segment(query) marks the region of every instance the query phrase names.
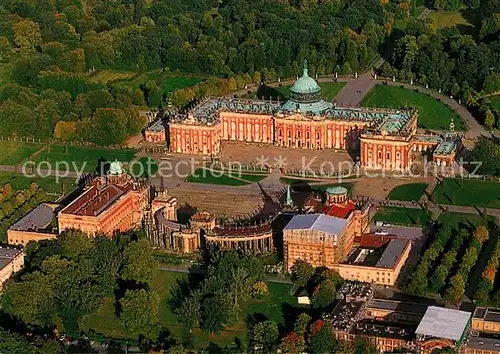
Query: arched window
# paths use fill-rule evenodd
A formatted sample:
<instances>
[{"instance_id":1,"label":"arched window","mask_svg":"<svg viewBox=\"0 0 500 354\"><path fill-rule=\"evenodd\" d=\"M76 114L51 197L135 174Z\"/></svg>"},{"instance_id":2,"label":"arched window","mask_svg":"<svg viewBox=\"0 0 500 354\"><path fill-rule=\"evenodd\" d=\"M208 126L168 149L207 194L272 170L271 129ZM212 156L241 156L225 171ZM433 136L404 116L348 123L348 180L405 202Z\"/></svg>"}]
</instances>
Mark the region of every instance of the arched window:
<instances>
[{"instance_id":1,"label":"arched window","mask_svg":"<svg viewBox=\"0 0 500 354\"><path fill-rule=\"evenodd\" d=\"M292 135L291 130L288 130L288 138L291 138Z\"/></svg>"},{"instance_id":2,"label":"arched window","mask_svg":"<svg viewBox=\"0 0 500 354\"><path fill-rule=\"evenodd\" d=\"M301 133L299 129L297 132L297 138L300 138L301 137Z\"/></svg>"},{"instance_id":3,"label":"arched window","mask_svg":"<svg viewBox=\"0 0 500 354\"><path fill-rule=\"evenodd\" d=\"M368 158L370 158L371 160L372 156L372 152L370 149L368 152Z\"/></svg>"},{"instance_id":4,"label":"arched window","mask_svg":"<svg viewBox=\"0 0 500 354\"><path fill-rule=\"evenodd\" d=\"M391 159L391 155L390 152L387 152L386 155L386 159L389 160Z\"/></svg>"},{"instance_id":5,"label":"arched window","mask_svg":"<svg viewBox=\"0 0 500 354\"><path fill-rule=\"evenodd\" d=\"M400 152L397 152L396 155L396 157L399 161L400 157Z\"/></svg>"},{"instance_id":6,"label":"arched window","mask_svg":"<svg viewBox=\"0 0 500 354\"><path fill-rule=\"evenodd\" d=\"M281 137L282 136L282 132L281 127L278 131L278 136Z\"/></svg>"},{"instance_id":7,"label":"arched window","mask_svg":"<svg viewBox=\"0 0 500 354\"><path fill-rule=\"evenodd\" d=\"M382 151L378 151L378 158L381 159L382 157Z\"/></svg>"},{"instance_id":8,"label":"arched window","mask_svg":"<svg viewBox=\"0 0 500 354\"><path fill-rule=\"evenodd\" d=\"M316 139L319 140L320 138L320 133L318 130L316 133Z\"/></svg>"},{"instance_id":9,"label":"arched window","mask_svg":"<svg viewBox=\"0 0 500 354\"><path fill-rule=\"evenodd\" d=\"M308 131L306 131L306 139L310 139L310 132Z\"/></svg>"}]
</instances>

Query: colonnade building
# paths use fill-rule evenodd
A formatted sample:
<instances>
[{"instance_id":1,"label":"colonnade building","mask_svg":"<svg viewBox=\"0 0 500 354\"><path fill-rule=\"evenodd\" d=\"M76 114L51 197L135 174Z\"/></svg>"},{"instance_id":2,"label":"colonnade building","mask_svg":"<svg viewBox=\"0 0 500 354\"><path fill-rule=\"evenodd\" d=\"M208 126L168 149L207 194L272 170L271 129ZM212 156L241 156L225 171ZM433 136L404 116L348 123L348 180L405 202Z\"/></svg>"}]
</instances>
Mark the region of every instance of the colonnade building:
<instances>
[{"instance_id":1,"label":"colonnade building","mask_svg":"<svg viewBox=\"0 0 500 354\"><path fill-rule=\"evenodd\" d=\"M358 152L361 168L408 171L412 163L412 151L434 150L444 138L436 135L417 135L418 111L413 108L396 110L379 108L355 108L339 107L321 98L321 89L317 82L308 75L307 63L305 64L302 75L291 88L291 97L287 102L220 98L207 98L188 111L171 116L166 129L171 152L183 154L197 154L215 156L220 153L221 141L236 141L250 143L267 144L287 148L348 150ZM157 143L159 124L154 124L145 134L145 140ZM448 147L438 152L450 154L452 149Z\"/></svg>"}]
</instances>

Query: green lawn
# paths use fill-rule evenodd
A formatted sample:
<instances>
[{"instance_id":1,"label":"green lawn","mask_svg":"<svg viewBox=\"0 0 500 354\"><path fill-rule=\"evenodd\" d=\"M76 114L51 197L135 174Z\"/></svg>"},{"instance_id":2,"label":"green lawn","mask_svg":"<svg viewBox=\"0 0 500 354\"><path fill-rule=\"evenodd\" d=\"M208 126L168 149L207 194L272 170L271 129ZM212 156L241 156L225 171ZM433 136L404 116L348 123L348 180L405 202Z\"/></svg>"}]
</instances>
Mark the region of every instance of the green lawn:
<instances>
[{"instance_id":1,"label":"green lawn","mask_svg":"<svg viewBox=\"0 0 500 354\"><path fill-rule=\"evenodd\" d=\"M387 199L391 200L412 201L418 201L426 189L428 185L427 183L409 183L411 184L406 184L398 186L391 190L387 198Z\"/></svg>"},{"instance_id":2,"label":"green lawn","mask_svg":"<svg viewBox=\"0 0 500 354\"><path fill-rule=\"evenodd\" d=\"M115 81L120 80L126 80L130 79L136 75L136 72L126 72L110 70L101 70L94 72L90 77L90 81L94 83L106 83Z\"/></svg>"},{"instance_id":3,"label":"green lawn","mask_svg":"<svg viewBox=\"0 0 500 354\"><path fill-rule=\"evenodd\" d=\"M128 167L130 174L134 177L148 177L152 176L156 174L158 170L158 165L154 160L149 157L141 157L141 158L132 162L131 166Z\"/></svg>"},{"instance_id":4,"label":"green lawn","mask_svg":"<svg viewBox=\"0 0 500 354\"><path fill-rule=\"evenodd\" d=\"M480 225L489 226L495 223L495 216L488 216L488 225L483 225L486 223L482 215L476 214L472 214L452 212L445 212L440 214L438 221L441 223L447 223L451 225L451 226L455 228L461 225L463 225L470 229L473 229Z\"/></svg>"},{"instance_id":5,"label":"green lawn","mask_svg":"<svg viewBox=\"0 0 500 354\"><path fill-rule=\"evenodd\" d=\"M221 185L236 186L241 186L257 182L267 177L267 175L263 175L241 174L235 173L231 175L225 173L221 175L221 172L217 171L211 172L213 171L206 169L200 168L195 170L195 171L192 175L188 176L187 181L194 183L200 183Z\"/></svg>"},{"instance_id":6,"label":"green lawn","mask_svg":"<svg viewBox=\"0 0 500 354\"><path fill-rule=\"evenodd\" d=\"M28 157L43 147L43 144L29 143L25 143L13 141L0 140L0 165L19 165L28 159Z\"/></svg>"},{"instance_id":7,"label":"green lawn","mask_svg":"<svg viewBox=\"0 0 500 354\"><path fill-rule=\"evenodd\" d=\"M124 163L124 164L132 159L137 151L130 149L124 149L118 150L98 148L89 148L73 146L52 145L48 147L39 154L36 155L33 160L36 162L48 161L53 169L56 167L56 163L59 163L59 169L66 169L65 162L68 164L70 170L82 170L86 172L93 172L98 166L100 161L113 161L116 159Z\"/></svg>"},{"instance_id":8,"label":"green lawn","mask_svg":"<svg viewBox=\"0 0 500 354\"><path fill-rule=\"evenodd\" d=\"M26 189L30 188L32 182L34 182L43 189L48 192L59 193L66 193L70 191L77 186L77 182L75 178L71 178L67 177L63 178L59 178L56 182L56 178L52 176L44 177L27 177L20 173L6 172L0 172L0 186L9 183L14 189L19 190Z\"/></svg>"},{"instance_id":9,"label":"green lawn","mask_svg":"<svg viewBox=\"0 0 500 354\"><path fill-rule=\"evenodd\" d=\"M433 11L428 15L428 19L435 25L437 29L440 29L448 27L463 26L470 27L473 29L474 26L470 23L467 20L462 14L461 12L457 11L448 12L440 11Z\"/></svg>"},{"instance_id":10,"label":"green lawn","mask_svg":"<svg viewBox=\"0 0 500 354\"><path fill-rule=\"evenodd\" d=\"M280 325L285 325L287 315L290 315L290 310L294 307L298 307L296 298L290 295L291 285L285 284L269 283L270 296L261 301L250 301L243 306L240 320L237 324L217 335L210 335L198 329L194 330L192 334L193 345L199 349L207 347L210 342L223 346L230 344L235 338L239 338L245 344L248 340L248 331L246 319L256 314L261 314L275 321ZM157 270L151 287L160 295L160 305L158 316L160 325L165 328L178 338L185 338L188 334L180 324L178 316L172 312L169 303L173 295L172 290L176 288L176 285L187 281L187 274ZM127 332L115 315L113 300L108 298L99 311L83 320L81 326L83 331L87 332L92 330L107 337L136 339Z\"/></svg>"},{"instance_id":11,"label":"green lawn","mask_svg":"<svg viewBox=\"0 0 500 354\"><path fill-rule=\"evenodd\" d=\"M430 220L430 216L429 212L424 211L421 209L406 208L394 207L384 207L376 212L374 219L375 223L379 221L384 222L391 224L412 225L425 226Z\"/></svg>"},{"instance_id":12,"label":"green lawn","mask_svg":"<svg viewBox=\"0 0 500 354\"><path fill-rule=\"evenodd\" d=\"M459 131L466 131L466 126L461 117L450 108L435 99L424 94L400 87L377 84L363 99L360 105L368 107L383 107L388 108L415 107L419 110L418 126L427 129L436 129L447 130L452 118L454 119L455 129Z\"/></svg>"},{"instance_id":13,"label":"green lawn","mask_svg":"<svg viewBox=\"0 0 500 354\"><path fill-rule=\"evenodd\" d=\"M500 182L477 180L457 179L447 178L442 183L437 185L433 193L434 200L438 203L443 204L447 204L467 206L481 207L500 208Z\"/></svg>"},{"instance_id":14,"label":"green lawn","mask_svg":"<svg viewBox=\"0 0 500 354\"><path fill-rule=\"evenodd\" d=\"M202 81L202 77L195 77L187 75L185 76L179 74L167 72L162 73L160 69L153 71L138 73L126 78L119 79L113 84L120 87L127 87L133 90L140 88L143 85L152 80L156 81L165 94L167 94L171 91L192 86Z\"/></svg>"}]
</instances>

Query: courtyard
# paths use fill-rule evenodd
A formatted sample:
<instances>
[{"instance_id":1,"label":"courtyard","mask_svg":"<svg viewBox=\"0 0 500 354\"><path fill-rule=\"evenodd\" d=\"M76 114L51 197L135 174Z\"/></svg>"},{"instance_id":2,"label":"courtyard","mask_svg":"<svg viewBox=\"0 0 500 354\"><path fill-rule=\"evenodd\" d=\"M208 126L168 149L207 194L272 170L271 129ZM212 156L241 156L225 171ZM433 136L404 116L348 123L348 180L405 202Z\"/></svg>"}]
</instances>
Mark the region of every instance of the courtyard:
<instances>
[{"instance_id":1,"label":"courtyard","mask_svg":"<svg viewBox=\"0 0 500 354\"><path fill-rule=\"evenodd\" d=\"M323 150L314 150L287 148L277 147L277 146L252 143L252 144L238 142L224 141L221 145L220 161L227 164L232 163L240 163L243 165L252 165L258 168L262 167L262 165L271 166L275 168L283 168L287 170L295 170L306 171L309 169L316 171L323 169L326 172L336 171L348 169L354 167L354 162L350 155L345 151Z\"/></svg>"}]
</instances>

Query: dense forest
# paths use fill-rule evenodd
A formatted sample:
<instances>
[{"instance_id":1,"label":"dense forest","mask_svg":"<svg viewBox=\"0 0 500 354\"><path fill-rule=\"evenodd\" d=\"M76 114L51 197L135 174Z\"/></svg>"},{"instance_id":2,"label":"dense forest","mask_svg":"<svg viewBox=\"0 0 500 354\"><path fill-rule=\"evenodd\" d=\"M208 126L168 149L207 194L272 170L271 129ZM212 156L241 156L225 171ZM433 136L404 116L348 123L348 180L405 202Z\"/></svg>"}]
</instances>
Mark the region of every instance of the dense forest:
<instances>
[{"instance_id":1,"label":"dense forest","mask_svg":"<svg viewBox=\"0 0 500 354\"><path fill-rule=\"evenodd\" d=\"M0 62L10 65L12 84L6 86L0 94L0 135L12 135L87 141L103 145L120 143L124 136L137 132L144 123L137 114L104 136L98 137L88 132L109 130L109 121L121 121L126 109L143 106L158 107L169 102L179 107L208 94L222 94L240 89L249 83L295 77L300 71L302 61L307 58L313 75L344 74L367 70L378 54L388 55L389 63L382 68L382 74L420 83L460 97L483 117L486 125L494 126L498 114L481 92L492 93L500 90L500 79L497 66L500 57L499 22L500 2L496 0L471 0L464 3L458 0L432 0L425 3L427 7L439 10L467 9L475 19L475 32L467 34L454 27L440 30L428 20L417 20L425 1L419 0L226 0L175 0L169 1L121 0L4 0L0 6ZM93 71L103 69L142 72L155 69L170 72L210 75L214 77L190 89L179 90L166 97L154 80L134 89L118 85L97 83L89 80ZM97 104L89 103L88 95L102 98ZM29 97L27 103L19 96L18 91Z\"/></svg>"},{"instance_id":2,"label":"dense forest","mask_svg":"<svg viewBox=\"0 0 500 354\"><path fill-rule=\"evenodd\" d=\"M476 116L481 117L485 126L491 128L495 126L500 127L500 112L496 106L491 105L488 96L499 93L500 89L500 37L500 1L496 0L467 1L468 7L464 12L474 21L475 29L471 31L471 27L459 26L436 30L433 23L421 21L410 21L403 32L395 42L394 50L388 58L390 63L383 66L382 71L383 76L394 77L406 81L412 80L418 83L444 92L456 98L460 98ZM438 9L444 8L457 9L456 5L442 6L442 1L437 0L432 2L434 7Z\"/></svg>"},{"instance_id":3,"label":"dense forest","mask_svg":"<svg viewBox=\"0 0 500 354\"><path fill-rule=\"evenodd\" d=\"M111 84L100 84L89 81L89 72L101 69L129 70L139 72L154 69L207 74L215 76L191 90L175 92L169 100L178 107L205 95L226 93L252 82L294 76L299 73L303 59L308 58L311 72L321 74L336 72L347 74L368 67L388 37L395 20L409 18L416 4L371 1L302 0L297 2L250 0L221 1L209 0L146 1L142 0L5 0L0 7L0 61L11 65L11 83L0 92L0 135L30 136L35 138L89 141L101 145L118 144L129 134L138 132L145 123L137 114L131 114L131 108L148 105L153 108L165 103L165 98L153 80L135 90Z\"/></svg>"}]
</instances>

